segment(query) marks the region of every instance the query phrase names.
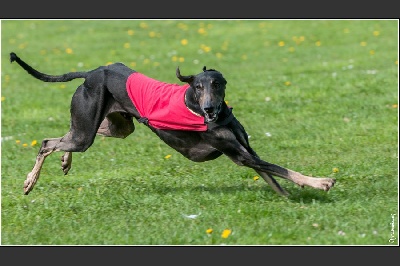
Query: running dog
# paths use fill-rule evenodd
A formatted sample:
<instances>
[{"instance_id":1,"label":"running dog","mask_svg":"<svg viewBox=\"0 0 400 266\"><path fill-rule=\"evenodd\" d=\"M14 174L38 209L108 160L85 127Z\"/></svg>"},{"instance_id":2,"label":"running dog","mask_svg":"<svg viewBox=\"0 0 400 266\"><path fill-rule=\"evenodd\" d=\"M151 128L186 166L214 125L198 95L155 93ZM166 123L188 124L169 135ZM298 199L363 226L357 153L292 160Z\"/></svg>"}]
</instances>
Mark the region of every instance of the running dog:
<instances>
[{"instance_id":1,"label":"running dog","mask_svg":"<svg viewBox=\"0 0 400 266\"><path fill-rule=\"evenodd\" d=\"M93 144L96 134L109 137L125 138L135 130L133 119L144 124L164 142L190 160L197 162L202 162L215 159L223 154L227 156L238 165L252 168L279 194L285 196L289 195L272 176L278 176L295 183L301 187L307 186L327 191L333 187L336 179L311 177L262 160L250 146L247 133L224 100L227 81L219 71L204 67L199 74L182 76L178 67L176 71L176 76L184 85L172 84L159 81L129 68L121 63L116 63L105 66L101 66L93 70L85 72L71 72L61 75L50 75L39 72L19 58L13 51L10 55L10 62L16 62L32 76L45 82L66 82L80 78L84 79L83 83L77 88L72 98L70 109L71 116L70 129L63 137L44 139L37 155L35 164L31 172L27 176L23 187L25 195L29 194L38 180L45 158L54 152L63 151L61 158L61 167L65 176L71 168L73 152L84 152Z\"/></svg>"}]
</instances>

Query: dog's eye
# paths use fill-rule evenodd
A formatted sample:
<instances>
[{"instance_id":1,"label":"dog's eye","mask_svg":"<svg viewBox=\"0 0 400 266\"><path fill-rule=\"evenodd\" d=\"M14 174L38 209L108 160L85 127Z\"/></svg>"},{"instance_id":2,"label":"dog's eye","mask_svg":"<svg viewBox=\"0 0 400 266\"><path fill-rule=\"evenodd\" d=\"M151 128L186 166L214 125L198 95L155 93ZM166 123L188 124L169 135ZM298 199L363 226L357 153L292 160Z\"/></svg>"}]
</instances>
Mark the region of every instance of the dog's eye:
<instances>
[{"instance_id":1,"label":"dog's eye","mask_svg":"<svg viewBox=\"0 0 400 266\"><path fill-rule=\"evenodd\" d=\"M217 81L212 81L211 84L212 82L212 86L218 89L220 87L220 83Z\"/></svg>"},{"instance_id":2,"label":"dog's eye","mask_svg":"<svg viewBox=\"0 0 400 266\"><path fill-rule=\"evenodd\" d=\"M197 90L201 90L203 88L202 84L196 84L195 87Z\"/></svg>"}]
</instances>

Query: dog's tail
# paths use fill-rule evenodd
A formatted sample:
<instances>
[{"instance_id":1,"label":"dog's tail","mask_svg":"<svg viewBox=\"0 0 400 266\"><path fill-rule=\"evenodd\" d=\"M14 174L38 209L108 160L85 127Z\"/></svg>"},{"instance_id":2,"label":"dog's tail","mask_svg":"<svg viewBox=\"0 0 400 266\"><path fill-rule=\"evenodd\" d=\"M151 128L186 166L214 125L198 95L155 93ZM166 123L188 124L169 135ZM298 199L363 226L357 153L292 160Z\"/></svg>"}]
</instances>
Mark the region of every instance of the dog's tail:
<instances>
[{"instance_id":1,"label":"dog's tail","mask_svg":"<svg viewBox=\"0 0 400 266\"><path fill-rule=\"evenodd\" d=\"M77 78L85 78L87 77L89 73L87 72L72 72L61 75L50 75L42 73L36 70L22 60L13 52L11 52L10 55L10 61L11 63L15 61L24 69L30 74L36 78L45 82L65 82L70 81Z\"/></svg>"}]
</instances>

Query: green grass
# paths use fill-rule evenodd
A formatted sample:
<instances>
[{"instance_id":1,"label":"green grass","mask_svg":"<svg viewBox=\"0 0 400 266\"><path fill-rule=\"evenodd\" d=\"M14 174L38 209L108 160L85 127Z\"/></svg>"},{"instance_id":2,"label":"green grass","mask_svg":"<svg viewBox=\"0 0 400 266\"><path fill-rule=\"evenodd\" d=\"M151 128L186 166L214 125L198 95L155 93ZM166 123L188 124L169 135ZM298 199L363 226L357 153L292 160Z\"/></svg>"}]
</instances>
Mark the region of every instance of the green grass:
<instances>
[{"instance_id":1,"label":"green grass","mask_svg":"<svg viewBox=\"0 0 400 266\"><path fill-rule=\"evenodd\" d=\"M1 78L1 245L12 245L398 245L398 20L270 20L147 20L84 21L74 20L17 20L1 22L2 67ZM151 77L164 81L178 83L174 70L179 66L183 75L199 73L204 65L221 71L228 81L226 99L250 136L250 144L264 160L309 175L337 178L337 184L328 192L299 187L278 177L278 182L292 194L288 199L278 196L262 179L254 180L255 172L251 169L238 166L225 157L203 163L190 162L161 141L144 126L136 123L136 131L124 140L98 137L87 152L74 154L73 168L66 177L60 169L60 152L47 157L36 187L29 195L23 195L23 183L34 164L42 138L63 136L69 129L69 106L71 97L81 80L64 83L44 83L33 78L16 64L9 64L9 53L13 51L38 70L51 74L88 70L107 63L120 61ZM233 231L227 238L220 237L225 228ZM201 214L195 219L187 219L184 215ZM180 42L187 39L187 46Z\"/></svg>"}]
</instances>

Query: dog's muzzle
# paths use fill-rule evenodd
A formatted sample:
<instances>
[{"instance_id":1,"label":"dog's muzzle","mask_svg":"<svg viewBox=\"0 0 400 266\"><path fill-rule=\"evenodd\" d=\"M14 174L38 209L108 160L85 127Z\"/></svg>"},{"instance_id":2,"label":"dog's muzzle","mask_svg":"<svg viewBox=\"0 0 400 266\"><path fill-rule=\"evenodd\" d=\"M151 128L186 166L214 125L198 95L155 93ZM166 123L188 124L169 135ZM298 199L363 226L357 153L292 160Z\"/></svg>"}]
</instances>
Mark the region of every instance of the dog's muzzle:
<instances>
[{"instance_id":1,"label":"dog's muzzle","mask_svg":"<svg viewBox=\"0 0 400 266\"><path fill-rule=\"evenodd\" d=\"M220 111L222 106L222 102L220 102L216 108L212 107L207 107L203 108L204 115L205 119L205 122L208 123L214 122L218 119L218 115Z\"/></svg>"}]
</instances>

